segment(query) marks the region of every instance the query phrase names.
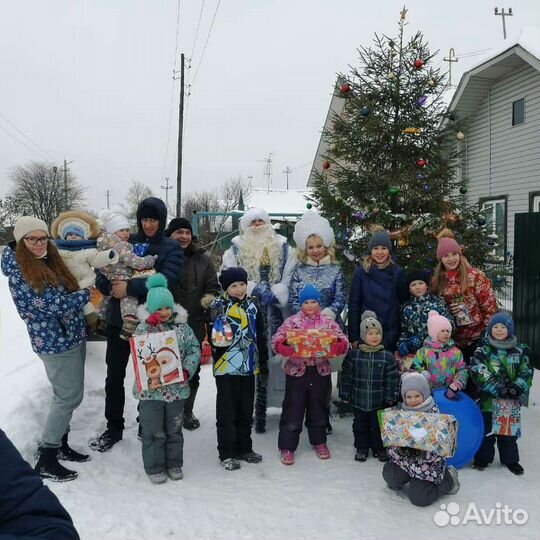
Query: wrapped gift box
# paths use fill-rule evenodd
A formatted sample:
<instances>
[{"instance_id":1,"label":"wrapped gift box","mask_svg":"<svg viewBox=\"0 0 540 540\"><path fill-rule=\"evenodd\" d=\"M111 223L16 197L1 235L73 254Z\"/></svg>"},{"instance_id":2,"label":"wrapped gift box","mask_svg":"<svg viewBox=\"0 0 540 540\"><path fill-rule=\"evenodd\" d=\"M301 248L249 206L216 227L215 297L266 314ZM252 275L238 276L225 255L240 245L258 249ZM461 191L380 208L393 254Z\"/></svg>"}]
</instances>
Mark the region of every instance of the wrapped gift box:
<instances>
[{"instance_id":1,"label":"wrapped gift box","mask_svg":"<svg viewBox=\"0 0 540 540\"><path fill-rule=\"evenodd\" d=\"M413 448L434 453L443 457L453 457L455 450L458 425L454 416L448 414L419 412L396 409L385 409L381 415L381 434L384 446L392 446Z\"/></svg>"},{"instance_id":2,"label":"wrapped gift box","mask_svg":"<svg viewBox=\"0 0 540 540\"><path fill-rule=\"evenodd\" d=\"M320 356L328 356L330 352L330 347L332 343L336 341L336 335L332 332L328 330L310 329L304 330L291 330L287 331L287 343L295 349L295 357L304 358L308 358Z\"/></svg>"},{"instance_id":3,"label":"wrapped gift box","mask_svg":"<svg viewBox=\"0 0 540 540\"><path fill-rule=\"evenodd\" d=\"M135 380L138 391L154 390L166 385L185 381L184 377L176 334L174 330L162 332L149 333L133 336L130 341L131 354L135 372Z\"/></svg>"}]
</instances>

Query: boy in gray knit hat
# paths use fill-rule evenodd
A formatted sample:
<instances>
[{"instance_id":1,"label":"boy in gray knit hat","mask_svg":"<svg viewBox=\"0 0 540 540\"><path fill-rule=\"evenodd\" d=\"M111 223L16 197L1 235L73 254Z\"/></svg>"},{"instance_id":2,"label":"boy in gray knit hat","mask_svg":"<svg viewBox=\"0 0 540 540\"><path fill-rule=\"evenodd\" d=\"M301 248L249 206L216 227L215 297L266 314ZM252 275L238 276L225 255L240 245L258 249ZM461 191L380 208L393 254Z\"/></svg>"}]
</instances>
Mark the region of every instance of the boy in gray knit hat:
<instances>
[{"instance_id":1,"label":"boy in gray knit hat","mask_svg":"<svg viewBox=\"0 0 540 540\"><path fill-rule=\"evenodd\" d=\"M382 462L387 461L387 457L382 441L377 415L377 410L394 404L397 400L398 391L399 373L397 365L392 353L386 350L382 344L383 334L382 326L374 312L366 310L362 315L360 326L360 336L362 342L357 349L350 350L343 363L340 388L340 398L346 402L351 402L354 409L354 419L353 423L354 445L356 449L355 460L361 462L367 461L370 447L374 456Z\"/></svg>"}]
</instances>

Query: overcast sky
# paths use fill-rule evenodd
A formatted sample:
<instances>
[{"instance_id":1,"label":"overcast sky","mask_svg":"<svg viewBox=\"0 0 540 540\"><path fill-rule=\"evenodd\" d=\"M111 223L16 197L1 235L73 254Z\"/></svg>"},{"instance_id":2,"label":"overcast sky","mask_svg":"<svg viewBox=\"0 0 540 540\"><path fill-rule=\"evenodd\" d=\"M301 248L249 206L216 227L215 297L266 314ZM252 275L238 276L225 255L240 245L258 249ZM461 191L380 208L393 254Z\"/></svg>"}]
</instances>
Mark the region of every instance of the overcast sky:
<instances>
[{"instance_id":1,"label":"overcast sky","mask_svg":"<svg viewBox=\"0 0 540 540\"><path fill-rule=\"evenodd\" d=\"M132 179L143 181L164 199L164 177L176 181L176 158L179 81L173 82L177 27L177 0L15 0L0 4L0 195L8 192L10 168L33 160L54 162L71 161L70 169L87 188L87 205L98 210L106 205L106 189L111 190L111 203L121 203ZM205 0L198 36L195 40L202 0L181 0L177 63L179 70L181 52L192 58L187 82L194 82L188 102L184 144L183 192L214 188L234 175L252 176L254 186L263 185L263 159L273 152L273 187L285 187L284 167L291 166L290 187L305 187L328 108L336 73L356 63L356 48L371 42L374 32L395 34L403 0L368 2L357 0L221 0L205 52L201 58L218 0ZM514 15L506 20L510 40L526 27L540 28L540 3L536 0L514 0L504 5L485 0L408 0L407 32L422 31L433 49L441 50L439 63L452 46L460 59L453 67L453 81L458 82L460 74L479 61L475 51L499 48L502 41L502 19L493 15L493 7L512 7Z\"/></svg>"}]
</instances>

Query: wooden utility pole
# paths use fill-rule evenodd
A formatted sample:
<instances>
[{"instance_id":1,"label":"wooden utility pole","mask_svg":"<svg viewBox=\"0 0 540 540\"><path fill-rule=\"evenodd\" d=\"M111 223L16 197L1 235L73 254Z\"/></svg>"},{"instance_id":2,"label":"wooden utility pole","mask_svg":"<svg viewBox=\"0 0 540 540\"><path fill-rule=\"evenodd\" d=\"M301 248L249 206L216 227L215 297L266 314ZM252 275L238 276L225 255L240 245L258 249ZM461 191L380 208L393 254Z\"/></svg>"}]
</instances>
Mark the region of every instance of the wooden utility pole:
<instances>
[{"instance_id":1,"label":"wooden utility pole","mask_svg":"<svg viewBox=\"0 0 540 540\"><path fill-rule=\"evenodd\" d=\"M503 36L506 41L507 34L506 33L506 29L505 18L508 16L513 16L512 8L508 8L508 12L505 13L505 9L503 8L502 8L500 13L497 7L494 8L494 14L497 16L502 16Z\"/></svg>"},{"instance_id":2,"label":"wooden utility pole","mask_svg":"<svg viewBox=\"0 0 540 540\"><path fill-rule=\"evenodd\" d=\"M184 105L184 75L185 57L184 53L181 53L180 85L179 117L178 140L177 172L177 187L176 214L177 218L181 216L181 200L182 178L182 171L183 127Z\"/></svg>"},{"instance_id":3,"label":"wooden utility pole","mask_svg":"<svg viewBox=\"0 0 540 540\"><path fill-rule=\"evenodd\" d=\"M457 62L458 62L458 58L455 56L455 52L453 48L450 48L448 58L443 58L443 62L444 61L448 62L449 66L449 86L452 86L452 82L451 75L452 77L451 69L452 63Z\"/></svg>"}]
</instances>

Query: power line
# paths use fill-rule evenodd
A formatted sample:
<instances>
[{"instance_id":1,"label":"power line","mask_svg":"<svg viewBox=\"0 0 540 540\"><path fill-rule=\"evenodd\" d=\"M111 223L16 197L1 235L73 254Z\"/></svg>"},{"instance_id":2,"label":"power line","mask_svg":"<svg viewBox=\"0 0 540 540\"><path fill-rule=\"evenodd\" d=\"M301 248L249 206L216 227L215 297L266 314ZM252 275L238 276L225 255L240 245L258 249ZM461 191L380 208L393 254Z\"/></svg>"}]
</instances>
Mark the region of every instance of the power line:
<instances>
[{"instance_id":1,"label":"power line","mask_svg":"<svg viewBox=\"0 0 540 540\"><path fill-rule=\"evenodd\" d=\"M199 17L197 26L193 45L190 57L190 59L193 58L194 53L199 33L202 18L205 2L205 0L202 0L202 2Z\"/></svg>"},{"instance_id":2,"label":"power line","mask_svg":"<svg viewBox=\"0 0 540 540\"><path fill-rule=\"evenodd\" d=\"M1 129L8 135L25 147L33 153L36 153L36 149L31 147L17 137L11 133L4 127L0 124L0 129Z\"/></svg>"},{"instance_id":3,"label":"power line","mask_svg":"<svg viewBox=\"0 0 540 540\"><path fill-rule=\"evenodd\" d=\"M220 4L221 0L218 0L214 13L208 34L202 51L201 56L192 81L191 86L193 86L197 77L200 68L202 63L207 46L213 29L217 14Z\"/></svg>"},{"instance_id":4,"label":"power line","mask_svg":"<svg viewBox=\"0 0 540 540\"><path fill-rule=\"evenodd\" d=\"M19 133L24 137L44 155L49 159L53 160L54 162L54 158L46 151L42 148L28 136L21 130L10 121L4 114L0 113L0 116L11 126Z\"/></svg>"}]
</instances>

